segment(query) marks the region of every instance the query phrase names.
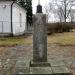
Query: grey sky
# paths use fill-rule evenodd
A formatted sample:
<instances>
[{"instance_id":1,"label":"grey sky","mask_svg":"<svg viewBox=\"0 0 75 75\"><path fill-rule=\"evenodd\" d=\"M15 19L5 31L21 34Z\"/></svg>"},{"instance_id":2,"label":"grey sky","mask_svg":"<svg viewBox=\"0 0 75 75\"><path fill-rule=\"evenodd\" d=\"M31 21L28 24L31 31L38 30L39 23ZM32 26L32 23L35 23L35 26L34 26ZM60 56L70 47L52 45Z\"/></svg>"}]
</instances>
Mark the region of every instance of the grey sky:
<instances>
[{"instance_id":1,"label":"grey sky","mask_svg":"<svg viewBox=\"0 0 75 75\"><path fill-rule=\"evenodd\" d=\"M40 0L41 6L42 4L43 10L44 12L44 7L48 5L49 1L51 2L55 2L57 0ZM34 15L36 12L36 7L38 4L38 2L39 0L32 0L33 13ZM51 13L48 19L48 21L49 21L53 22L57 20L58 21L57 17L55 18L53 13ZM75 7L72 7L72 9L75 9Z\"/></svg>"}]
</instances>

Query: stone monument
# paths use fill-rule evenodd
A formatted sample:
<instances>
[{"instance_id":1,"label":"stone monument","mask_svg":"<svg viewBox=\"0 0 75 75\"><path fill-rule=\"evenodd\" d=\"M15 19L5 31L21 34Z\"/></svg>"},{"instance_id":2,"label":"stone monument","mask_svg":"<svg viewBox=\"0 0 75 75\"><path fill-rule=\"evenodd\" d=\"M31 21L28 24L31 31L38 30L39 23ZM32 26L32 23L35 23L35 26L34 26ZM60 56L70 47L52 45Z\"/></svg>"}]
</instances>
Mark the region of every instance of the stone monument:
<instances>
[{"instance_id":1,"label":"stone monument","mask_svg":"<svg viewBox=\"0 0 75 75\"><path fill-rule=\"evenodd\" d=\"M63 64L59 62L57 63L55 63L57 61L54 61L54 62L55 64L54 65L52 61L50 62L48 62L47 57L47 35L46 30L47 32L46 21L46 16L47 15L43 14L42 9L42 7L40 3L40 0L39 1L37 8L37 11L33 18L33 29L34 27L33 34L33 59L30 63L30 74L33 74L31 75L36 74L34 75L39 74L40 75L41 74L52 75L56 74L57 75L61 75L59 74L63 75L67 75L70 74L68 70L68 69L61 65L63 65Z\"/></svg>"},{"instance_id":2,"label":"stone monument","mask_svg":"<svg viewBox=\"0 0 75 75\"><path fill-rule=\"evenodd\" d=\"M37 7L37 12L36 15L35 14L33 19L34 25L33 26L34 26L34 32L33 32L33 64L32 64L32 62L31 62L31 65L37 64L37 65L40 64L40 66L43 64L43 65L48 65L49 66L49 64L47 63L47 35L46 32L47 30L46 30L47 27L46 27L46 15L45 15L42 13L42 6L39 3ZM39 2L40 3L40 2Z\"/></svg>"}]
</instances>

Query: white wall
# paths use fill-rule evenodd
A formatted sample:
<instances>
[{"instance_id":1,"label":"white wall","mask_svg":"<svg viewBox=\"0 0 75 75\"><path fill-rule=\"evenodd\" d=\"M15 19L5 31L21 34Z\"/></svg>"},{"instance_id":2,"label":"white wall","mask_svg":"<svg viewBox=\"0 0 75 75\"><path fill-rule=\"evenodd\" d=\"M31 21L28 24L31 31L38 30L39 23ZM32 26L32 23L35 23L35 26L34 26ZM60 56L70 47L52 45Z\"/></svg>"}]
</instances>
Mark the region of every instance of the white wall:
<instances>
[{"instance_id":1,"label":"white wall","mask_svg":"<svg viewBox=\"0 0 75 75\"><path fill-rule=\"evenodd\" d=\"M0 2L0 33L10 33L11 31L11 2Z\"/></svg>"},{"instance_id":2,"label":"white wall","mask_svg":"<svg viewBox=\"0 0 75 75\"><path fill-rule=\"evenodd\" d=\"M13 28L13 34L16 35L23 34L25 30L26 26L26 11L23 9L18 5L14 3L13 5L12 16ZM20 12L22 15L22 23L20 27L20 24Z\"/></svg>"}]
</instances>

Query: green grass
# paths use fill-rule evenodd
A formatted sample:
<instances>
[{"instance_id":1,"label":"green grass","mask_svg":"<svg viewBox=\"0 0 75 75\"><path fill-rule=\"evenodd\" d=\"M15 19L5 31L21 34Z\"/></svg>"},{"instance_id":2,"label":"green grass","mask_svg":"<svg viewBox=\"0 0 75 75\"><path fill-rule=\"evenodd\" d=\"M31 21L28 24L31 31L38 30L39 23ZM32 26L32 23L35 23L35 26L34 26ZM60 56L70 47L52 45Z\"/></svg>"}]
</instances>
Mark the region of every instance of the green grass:
<instances>
[{"instance_id":1,"label":"green grass","mask_svg":"<svg viewBox=\"0 0 75 75\"><path fill-rule=\"evenodd\" d=\"M23 37L24 36L20 37L12 37L4 38L0 38L0 46L12 46L25 44L31 44L32 42L33 41L29 38Z\"/></svg>"},{"instance_id":2,"label":"green grass","mask_svg":"<svg viewBox=\"0 0 75 75\"><path fill-rule=\"evenodd\" d=\"M57 43L63 45L75 45L75 30L74 32L70 32L58 33L51 35L53 36L48 36L48 43Z\"/></svg>"},{"instance_id":3,"label":"green grass","mask_svg":"<svg viewBox=\"0 0 75 75\"><path fill-rule=\"evenodd\" d=\"M53 44L56 43L62 45L75 45L75 31L71 32L67 32L61 33L55 33L47 37L47 43ZM26 45L32 44L33 40L29 35L29 37L21 36L19 37L12 37L4 38L0 38L0 46L12 46L25 44Z\"/></svg>"}]
</instances>

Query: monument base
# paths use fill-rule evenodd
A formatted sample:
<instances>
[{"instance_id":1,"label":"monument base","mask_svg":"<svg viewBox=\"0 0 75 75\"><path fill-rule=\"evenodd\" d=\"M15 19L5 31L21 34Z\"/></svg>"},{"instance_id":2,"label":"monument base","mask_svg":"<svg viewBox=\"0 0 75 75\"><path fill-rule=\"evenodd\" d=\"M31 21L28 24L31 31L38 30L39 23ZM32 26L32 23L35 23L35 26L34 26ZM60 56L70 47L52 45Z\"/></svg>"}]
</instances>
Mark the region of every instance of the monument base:
<instances>
[{"instance_id":1,"label":"monument base","mask_svg":"<svg viewBox=\"0 0 75 75\"><path fill-rule=\"evenodd\" d=\"M71 75L69 71L66 67L30 67L30 75L38 75L36 74L41 75Z\"/></svg>"},{"instance_id":2,"label":"monument base","mask_svg":"<svg viewBox=\"0 0 75 75\"><path fill-rule=\"evenodd\" d=\"M38 75L36 74L41 75L71 75L69 71L66 67L30 67L30 75Z\"/></svg>"},{"instance_id":3,"label":"monument base","mask_svg":"<svg viewBox=\"0 0 75 75\"><path fill-rule=\"evenodd\" d=\"M36 74L41 75L41 74L44 75L71 75L70 72L66 66L65 68L65 63L63 62L52 61L48 62L36 62L36 63L32 61L30 63L30 75L38 75Z\"/></svg>"},{"instance_id":4,"label":"monument base","mask_svg":"<svg viewBox=\"0 0 75 75\"><path fill-rule=\"evenodd\" d=\"M71 75L70 72L63 61L58 61L54 60L55 61L51 60L53 61L50 61L43 63L44 62L40 63L34 63L31 61L32 62L27 61L29 62L25 62L25 59L23 60L16 61L18 62L16 63L14 71L11 75Z\"/></svg>"},{"instance_id":5,"label":"monument base","mask_svg":"<svg viewBox=\"0 0 75 75\"><path fill-rule=\"evenodd\" d=\"M30 61L30 67L50 67L51 66L50 63L46 62L36 62Z\"/></svg>"},{"instance_id":6,"label":"monument base","mask_svg":"<svg viewBox=\"0 0 75 75\"><path fill-rule=\"evenodd\" d=\"M52 67L30 67L30 75L52 75L53 74L51 68Z\"/></svg>"}]
</instances>

